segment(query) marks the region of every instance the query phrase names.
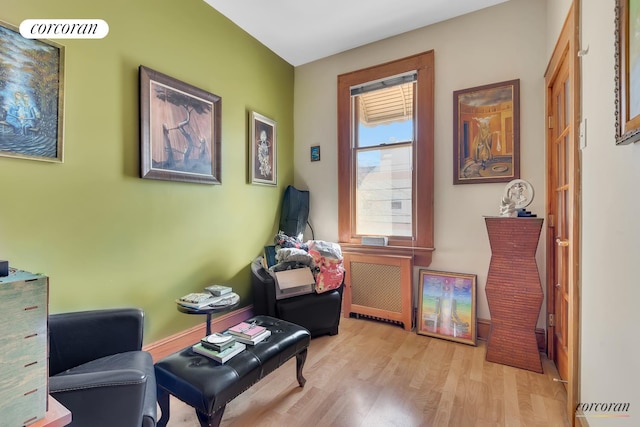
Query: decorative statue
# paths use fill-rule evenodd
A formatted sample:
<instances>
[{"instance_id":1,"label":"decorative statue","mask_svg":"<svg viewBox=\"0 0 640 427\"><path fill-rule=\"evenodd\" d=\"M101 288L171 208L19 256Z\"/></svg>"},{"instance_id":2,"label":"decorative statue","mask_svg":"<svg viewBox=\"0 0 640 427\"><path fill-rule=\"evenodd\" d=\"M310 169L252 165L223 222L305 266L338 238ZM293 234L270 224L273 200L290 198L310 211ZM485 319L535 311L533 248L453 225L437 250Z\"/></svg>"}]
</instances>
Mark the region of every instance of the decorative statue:
<instances>
[{"instance_id":1,"label":"decorative statue","mask_svg":"<svg viewBox=\"0 0 640 427\"><path fill-rule=\"evenodd\" d=\"M515 206L515 202L511 198L507 196L503 196L500 207L500 217L517 217L517 212Z\"/></svg>"},{"instance_id":2,"label":"decorative statue","mask_svg":"<svg viewBox=\"0 0 640 427\"><path fill-rule=\"evenodd\" d=\"M534 191L532 186L528 181L520 179L516 179L509 182L505 187L501 201L500 212L500 217L533 216L529 213L525 215L524 208L528 206L532 201L534 196ZM517 211L521 211L519 216Z\"/></svg>"}]
</instances>

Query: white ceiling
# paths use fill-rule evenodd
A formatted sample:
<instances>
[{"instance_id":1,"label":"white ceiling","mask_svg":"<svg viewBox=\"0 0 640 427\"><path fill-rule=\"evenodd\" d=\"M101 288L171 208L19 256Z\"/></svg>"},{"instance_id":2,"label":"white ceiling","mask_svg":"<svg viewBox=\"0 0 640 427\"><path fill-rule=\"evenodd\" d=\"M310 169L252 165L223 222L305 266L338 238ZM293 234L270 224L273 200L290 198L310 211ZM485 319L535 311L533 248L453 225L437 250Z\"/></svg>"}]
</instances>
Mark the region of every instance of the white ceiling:
<instances>
[{"instance_id":1,"label":"white ceiling","mask_svg":"<svg viewBox=\"0 0 640 427\"><path fill-rule=\"evenodd\" d=\"M292 65L297 66L363 45L501 3L509 0L299 0L204 0L210 5Z\"/></svg>"}]
</instances>

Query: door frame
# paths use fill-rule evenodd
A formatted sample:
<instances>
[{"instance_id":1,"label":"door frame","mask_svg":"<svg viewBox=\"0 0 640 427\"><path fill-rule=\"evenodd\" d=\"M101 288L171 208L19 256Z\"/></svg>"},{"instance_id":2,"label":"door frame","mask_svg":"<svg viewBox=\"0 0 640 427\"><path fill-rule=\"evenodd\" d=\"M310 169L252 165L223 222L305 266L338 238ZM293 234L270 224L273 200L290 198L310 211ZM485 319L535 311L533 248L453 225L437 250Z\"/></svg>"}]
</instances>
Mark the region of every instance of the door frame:
<instances>
[{"instance_id":1,"label":"door frame","mask_svg":"<svg viewBox=\"0 0 640 427\"><path fill-rule=\"evenodd\" d=\"M546 116L550 119L552 106L551 87L560 68L561 60L566 56L569 65L570 87L570 115L569 119L572 145L570 154L573 158L574 172L569 178L573 188L573 197L571 201L573 216L573 222L569 237L571 248L569 252L569 277L568 338L568 355L567 404L566 411L572 426L577 424L575 409L580 400L580 298L581 280L580 276L581 212L581 167L579 130L581 121L579 39L579 10L580 0L573 0L545 73L546 107ZM555 301L554 278L555 232L552 218L547 218L546 246L547 314L555 313ZM547 150L546 167L547 194L546 198L547 212L551 211L554 194L551 177L553 170L551 149L553 141L553 130L549 123L546 134L546 146ZM555 350L553 345L554 331L547 315L547 350L549 359L553 360Z\"/></svg>"}]
</instances>

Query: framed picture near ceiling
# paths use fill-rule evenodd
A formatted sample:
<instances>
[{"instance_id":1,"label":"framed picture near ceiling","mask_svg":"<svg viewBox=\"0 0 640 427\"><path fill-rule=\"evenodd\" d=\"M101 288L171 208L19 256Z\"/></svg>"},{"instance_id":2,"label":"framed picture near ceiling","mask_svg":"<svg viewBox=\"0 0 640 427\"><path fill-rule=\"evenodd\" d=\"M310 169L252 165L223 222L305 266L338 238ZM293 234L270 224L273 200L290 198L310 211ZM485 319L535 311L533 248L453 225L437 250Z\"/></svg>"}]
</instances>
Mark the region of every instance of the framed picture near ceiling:
<instances>
[{"instance_id":1,"label":"framed picture near ceiling","mask_svg":"<svg viewBox=\"0 0 640 427\"><path fill-rule=\"evenodd\" d=\"M64 75L64 46L44 39L25 39L16 27L0 21L0 104L0 156L55 162L63 162L63 97Z\"/></svg>"},{"instance_id":2,"label":"framed picture near ceiling","mask_svg":"<svg viewBox=\"0 0 640 427\"><path fill-rule=\"evenodd\" d=\"M476 275L426 270L420 270L418 319L417 324L417 333L423 335L446 339L476 346L477 341L476 318Z\"/></svg>"},{"instance_id":3,"label":"framed picture near ceiling","mask_svg":"<svg viewBox=\"0 0 640 427\"><path fill-rule=\"evenodd\" d=\"M461 184L507 182L520 177L520 135L519 80L511 80L457 91L453 93L454 116L453 167L453 184Z\"/></svg>"},{"instance_id":4,"label":"framed picture near ceiling","mask_svg":"<svg viewBox=\"0 0 640 427\"><path fill-rule=\"evenodd\" d=\"M250 112L250 138L249 159L250 181L253 184L277 185L277 122L254 111Z\"/></svg>"},{"instance_id":5,"label":"framed picture near ceiling","mask_svg":"<svg viewBox=\"0 0 640 427\"><path fill-rule=\"evenodd\" d=\"M141 174L141 178L212 184L221 184L221 98L213 94L141 65L139 69L140 91Z\"/></svg>"},{"instance_id":6,"label":"framed picture near ceiling","mask_svg":"<svg viewBox=\"0 0 640 427\"><path fill-rule=\"evenodd\" d=\"M626 144L640 140L640 0L617 0L615 25L616 37L616 90L615 94L616 102L616 144Z\"/></svg>"}]
</instances>

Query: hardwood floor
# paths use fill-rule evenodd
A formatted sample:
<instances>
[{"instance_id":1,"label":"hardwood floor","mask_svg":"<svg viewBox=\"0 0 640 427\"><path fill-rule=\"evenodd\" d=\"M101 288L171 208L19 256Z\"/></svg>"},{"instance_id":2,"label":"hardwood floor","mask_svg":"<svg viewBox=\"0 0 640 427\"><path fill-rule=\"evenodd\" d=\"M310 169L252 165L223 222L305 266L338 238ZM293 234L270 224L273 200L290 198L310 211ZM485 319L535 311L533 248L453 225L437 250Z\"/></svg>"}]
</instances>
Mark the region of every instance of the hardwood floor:
<instances>
[{"instance_id":1,"label":"hardwood floor","mask_svg":"<svg viewBox=\"0 0 640 427\"><path fill-rule=\"evenodd\" d=\"M370 320L341 318L339 335L312 339L304 371L307 381L304 389L298 386L295 373L295 358L289 361L228 404L220 427L290 427L453 426L531 426L550 427L570 425L564 413L566 394L562 384L552 381L558 375L555 366L543 356L544 373L540 374L485 361L486 343L482 341L475 347L407 332L398 326ZM170 427L199 427L194 410L172 396Z\"/></svg>"}]
</instances>

